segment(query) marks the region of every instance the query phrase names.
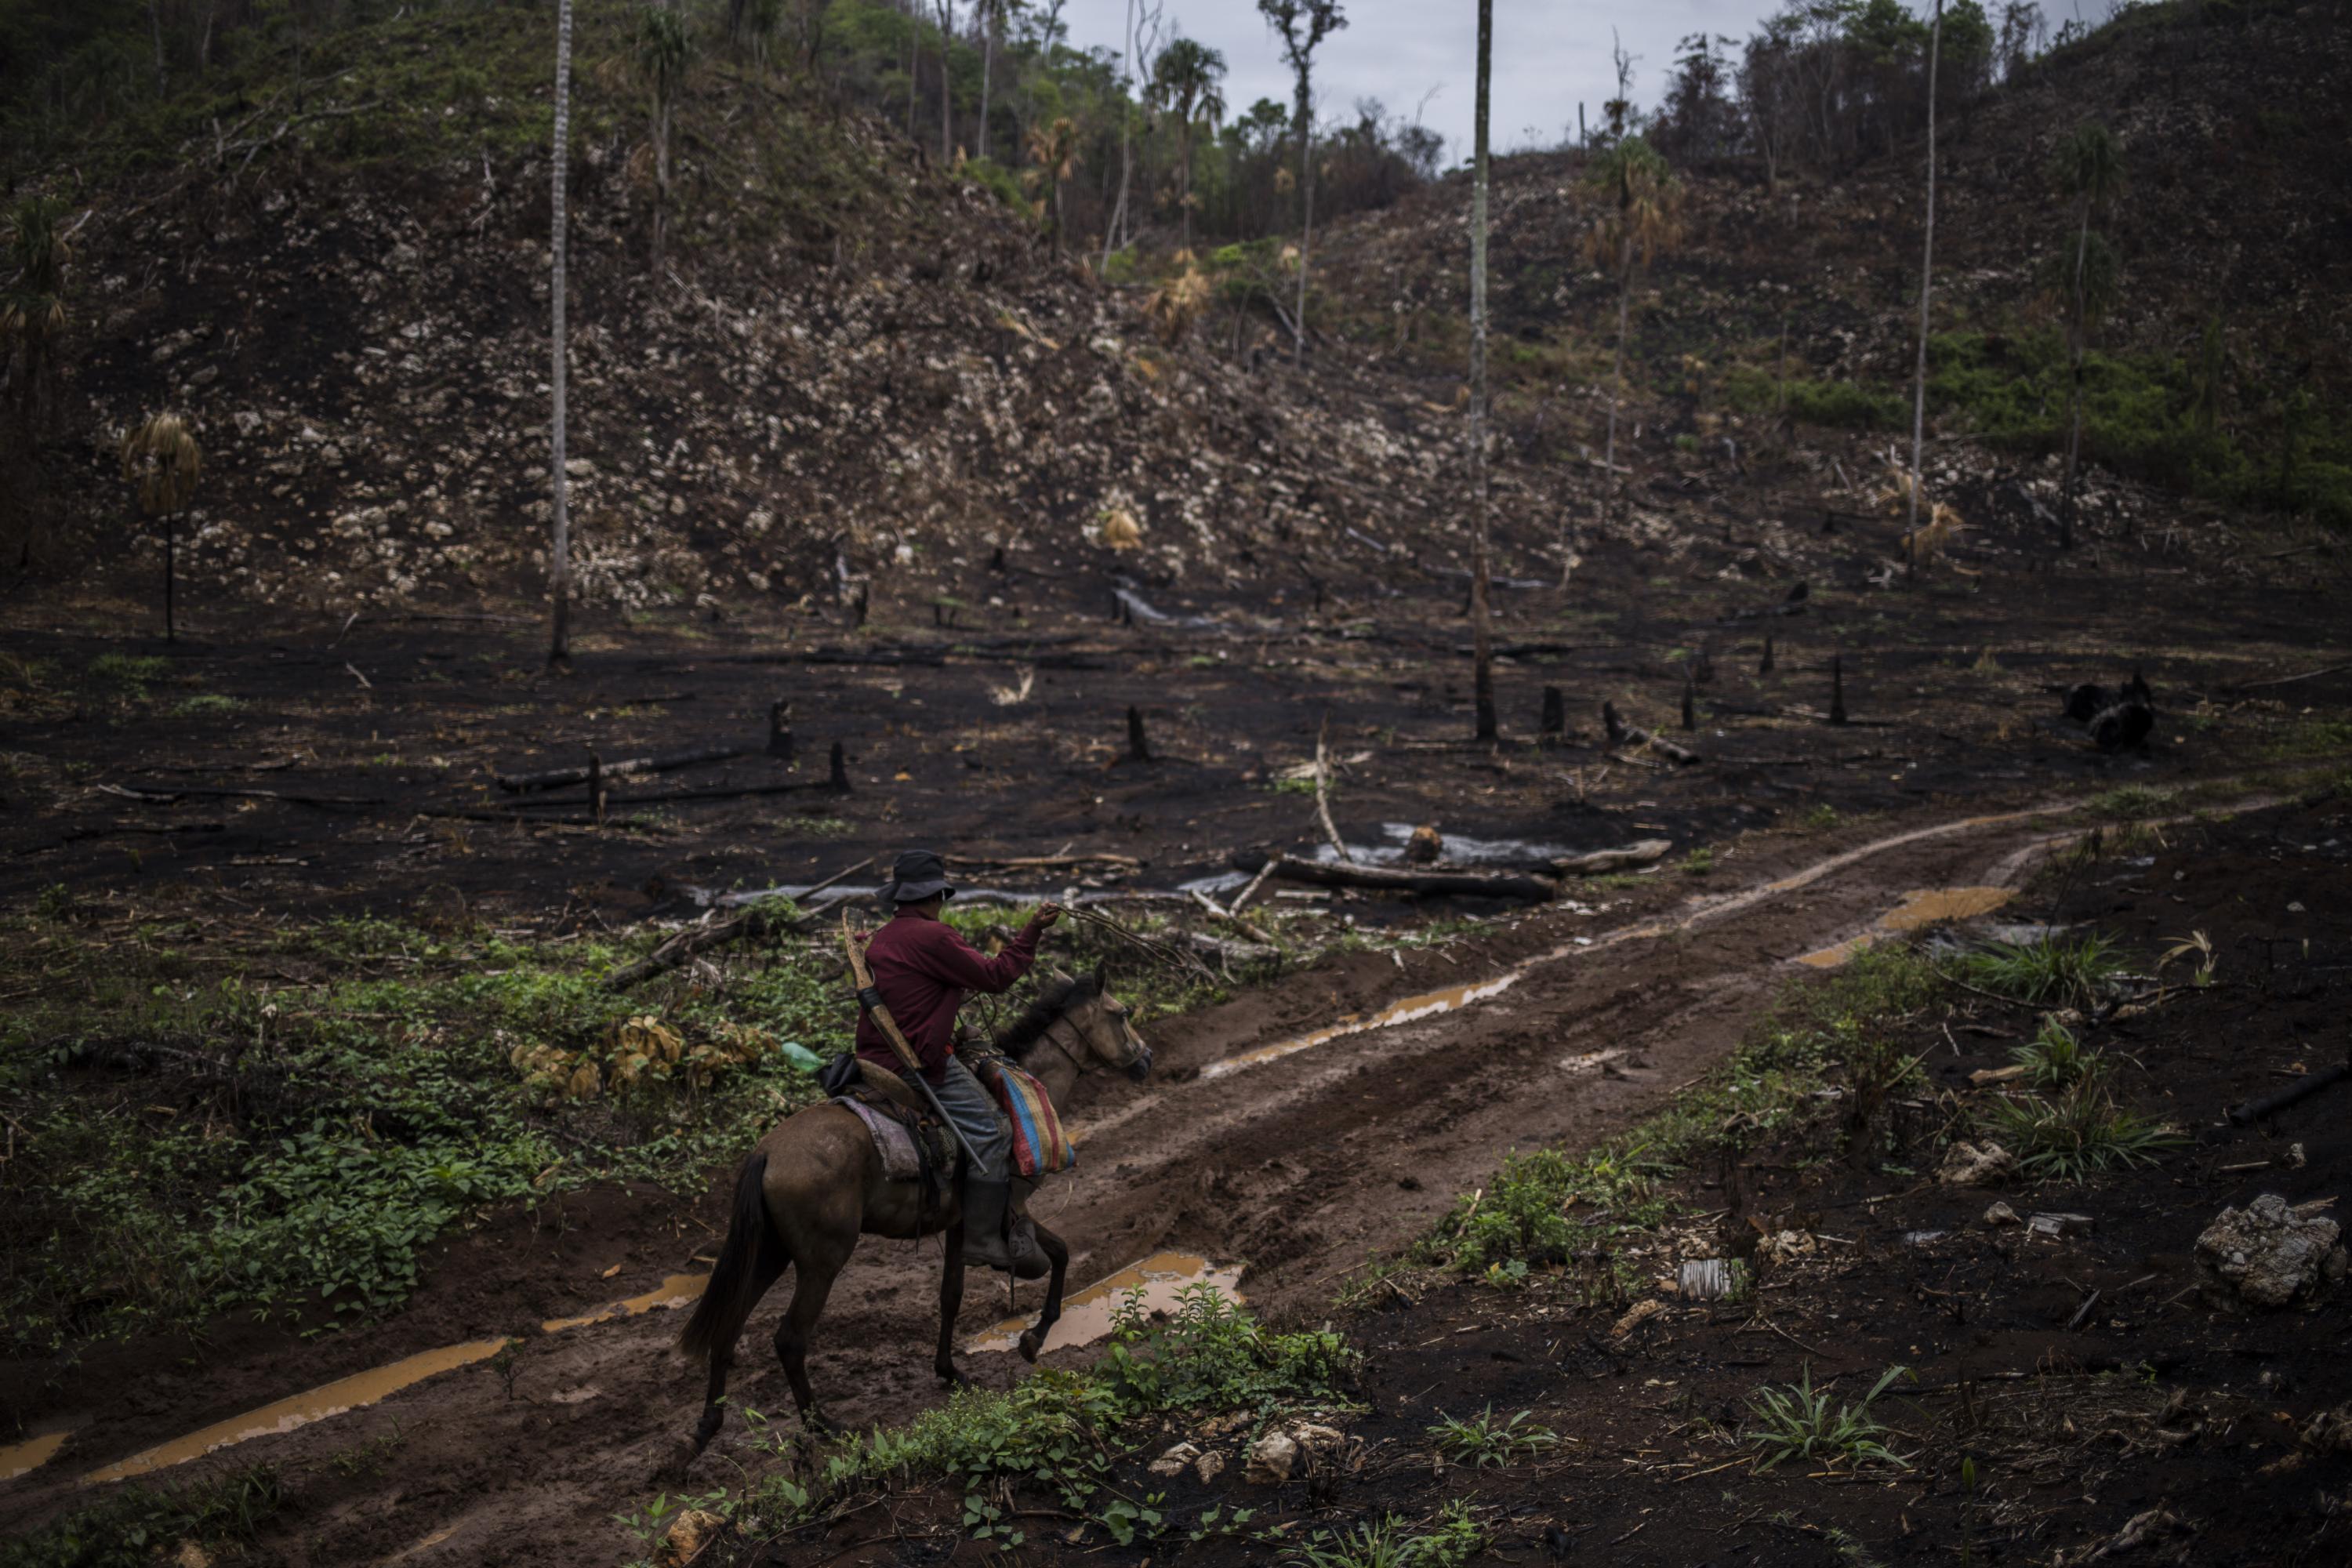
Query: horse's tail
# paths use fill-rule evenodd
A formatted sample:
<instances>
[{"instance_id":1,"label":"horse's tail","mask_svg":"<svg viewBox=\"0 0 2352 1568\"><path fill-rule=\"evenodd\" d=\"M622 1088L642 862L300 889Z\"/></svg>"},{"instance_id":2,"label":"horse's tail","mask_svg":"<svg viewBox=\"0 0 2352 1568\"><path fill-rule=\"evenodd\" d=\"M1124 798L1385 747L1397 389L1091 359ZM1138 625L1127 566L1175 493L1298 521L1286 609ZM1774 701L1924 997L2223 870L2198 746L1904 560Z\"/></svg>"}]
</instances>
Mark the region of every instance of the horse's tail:
<instances>
[{"instance_id":1,"label":"horse's tail","mask_svg":"<svg viewBox=\"0 0 2352 1568\"><path fill-rule=\"evenodd\" d=\"M767 1161L765 1150L755 1150L745 1163L737 1184L728 1231L704 1292L680 1336L680 1347L691 1357L707 1357L732 1343L768 1283L772 1282L786 1260L782 1243L769 1222L764 1205L763 1182Z\"/></svg>"}]
</instances>

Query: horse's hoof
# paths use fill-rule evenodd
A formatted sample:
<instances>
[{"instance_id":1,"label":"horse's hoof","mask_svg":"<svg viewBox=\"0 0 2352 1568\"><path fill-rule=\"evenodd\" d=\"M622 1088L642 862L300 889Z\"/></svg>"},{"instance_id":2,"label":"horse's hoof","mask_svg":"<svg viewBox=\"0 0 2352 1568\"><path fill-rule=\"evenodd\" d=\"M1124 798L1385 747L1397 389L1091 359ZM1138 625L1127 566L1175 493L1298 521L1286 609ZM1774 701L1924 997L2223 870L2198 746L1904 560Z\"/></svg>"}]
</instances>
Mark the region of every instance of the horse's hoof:
<instances>
[{"instance_id":1,"label":"horse's hoof","mask_svg":"<svg viewBox=\"0 0 2352 1568\"><path fill-rule=\"evenodd\" d=\"M669 1455L655 1467L648 1484L658 1487L669 1487L681 1484L694 1463L704 1451L706 1441L696 1438L681 1438L674 1445Z\"/></svg>"},{"instance_id":2,"label":"horse's hoof","mask_svg":"<svg viewBox=\"0 0 2352 1568\"><path fill-rule=\"evenodd\" d=\"M1022 1333L1018 1342L1018 1349L1024 1361L1034 1363L1037 1361L1043 1343L1043 1335L1034 1329Z\"/></svg>"},{"instance_id":3,"label":"horse's hoof","mask_svg":"<svg viewBox=\"0 0 2352 1568\"><path fill-rule=\"evenodd\" d=\"M951 1390L972 1385L972 1380L959 1368L950 1365L943 1369L934 1369L941 1383Z\"/></svg>"},{"instance_id":4,"label":"horse's hoof","mask_svg":"<svg viewBox=\"0 0 2352 1568\"><path fill-rule=\"evenodd\" d=\"M833 1438L842 1435L845 1429L814 1407L802 1413L803 1426L811 1435L822 1438Z\"/></svg>"}]
</instances>

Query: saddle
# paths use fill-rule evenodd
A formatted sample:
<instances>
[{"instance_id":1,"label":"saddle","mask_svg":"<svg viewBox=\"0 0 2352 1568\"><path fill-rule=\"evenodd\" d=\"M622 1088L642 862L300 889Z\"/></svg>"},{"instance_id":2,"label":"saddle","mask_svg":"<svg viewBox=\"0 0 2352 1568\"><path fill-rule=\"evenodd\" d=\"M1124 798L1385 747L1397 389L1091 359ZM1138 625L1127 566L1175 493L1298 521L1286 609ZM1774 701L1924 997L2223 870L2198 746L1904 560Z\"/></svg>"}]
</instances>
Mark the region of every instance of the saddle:
<instances>
[{"instance_id":1,"label":"saddle","mask_svg":"<svg viewBox=\"0 0 2352 1568\"><path fill-rule=\"evenodd\" d=\"M820 1085L834 1100L856 1111L867 1124L888 1179L919 1181L933 1199L946 1192L953 1180L961 1152L953 1133L900 1074L858 1058L854 1053L844 1053L831 1060L818 1077Z\"/></svg>"}]
</instances>

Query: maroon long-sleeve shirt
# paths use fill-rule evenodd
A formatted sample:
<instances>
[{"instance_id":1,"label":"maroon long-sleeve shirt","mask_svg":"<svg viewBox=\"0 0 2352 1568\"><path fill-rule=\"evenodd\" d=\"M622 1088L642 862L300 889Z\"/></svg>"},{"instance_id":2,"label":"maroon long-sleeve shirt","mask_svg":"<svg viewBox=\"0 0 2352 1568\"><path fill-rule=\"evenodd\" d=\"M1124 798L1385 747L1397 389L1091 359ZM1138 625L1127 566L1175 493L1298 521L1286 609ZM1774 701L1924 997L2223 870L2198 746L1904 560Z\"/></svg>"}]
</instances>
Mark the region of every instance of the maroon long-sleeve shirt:
<instances>
[{"instance_id":1,"label":"maroon long-sleeve shirt","mask_svg":"<svg viewBox=\"0 0 2352 1568\"><path fill-rule=\"evenodd\" d=\"M925 1078L936 1085L954 1053L954 1028L957 1013L970 993L999 994L1014 984L1033 966L1039 932L1034 924L1024 925L1001 953L992 958L982 954L945 923L918 910L902 910L869 939L865 951L877 990L925 1068ZM861 1013L855 1036L859 1058L895 1071L903 1070L895 1052L869 1015Z\"/></svg>"}]
</instances>

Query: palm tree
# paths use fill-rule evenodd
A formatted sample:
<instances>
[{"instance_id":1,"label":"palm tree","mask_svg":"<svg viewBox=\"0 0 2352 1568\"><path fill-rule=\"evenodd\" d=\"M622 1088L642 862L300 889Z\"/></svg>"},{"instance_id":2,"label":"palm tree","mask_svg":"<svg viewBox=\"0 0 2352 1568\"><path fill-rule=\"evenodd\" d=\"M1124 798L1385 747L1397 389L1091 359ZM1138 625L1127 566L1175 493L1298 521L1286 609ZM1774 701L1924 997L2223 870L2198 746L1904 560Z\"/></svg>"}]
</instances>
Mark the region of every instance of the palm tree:
<instances>
[{"instance_id":1,"label":"palm tree","mask_svg":"<svg viewBox=\"0 0 2352 1568\"><path fill-rule=\"evenodd\" d=\"M8 372L16 390L20 416L28 434L37 427L55 375L56 345L68 321L65 294L72 248L62 229L65 205L56 198L35 196L20 201L11 215L6 249L15 276L0 300L0 368Z\"/></svg>"},{"instance_id":2,"label":"palm tree","mask_svg":"<svg viewBox=\"0 0 2352 1568\"><path fill-rule=\"evenodd\" d=\"M977 156L983 159L988 157L993 55L1009 9L1018 5L1019 0L979 0L982 8L983 26L983 68L979 123L976 140Z\"/></svg>"},{"instance_id":3,"label":"palm tree","mask_svg":"<svg viewBox=\"0 0 2352 1568\"><path fill-rule=\"evenodd\" d=\"M1489 502L1486 425L1487 403L1486 353L1487 224L1489 184L1489 111L1492 42L1492 0L1478 0L1471 276L1471 333L1472 388L1469 424L1475 479L1472 592L1475 739L1490 742L1497 738L1493 687L1490 604Z\"/></svg>"},{"instance_id":4,"label":"palm tree","mask_svg":"<svg viewBox=\"0 0 2352 1568\"><path fill-rule=\"evenodd\" d=\"M953 0L940 0L940 66L941 163L943 167L951 165L953 160L950 54L953 42Z\"/></svg>"},{"instance_id":5,"label":"palm tree","mask_svg":"<svg viewBox=\"0 0 2352 1568\"><path fill-rule=\"evenodd\" d=\"M1906 575L1916 574L1919 494L1923 485L1924 403L1931 289L1936 187L1936 92L1939 54L1942 0L1936 0L1931 28L1927 117L1927 182L1918 338L1916 370L1914 437L1906 525Z\"/></svg>"},{"instance_id":6,"label":"palm tree","mask_svg":"<svg viewBox=\"0 0 2352 1568\"><path fill-rule=\"evenodd\" d=\"M1588 253L1596 266L1616 272L1620 285L1617 336L1603 468L1615 474L1614 445L1622 386L1632 285L1639 267L1679 241L1682 187L1664 159L1639 134L1617 139L1595 159L1586 177L1587 185L1603 195L1608 205L1588 240Z\"/></svg>"},{"instance_id":7,"label":"palm tree","mask_svg":"<svg viewBox=\"0 0 2352 1568\"><path fill-rule=\"evenodd\" d=\"M2071 548L2074 531L2076 479L2083 417L2084 359L2091 314L2091 225L2094 216L2122 193L2126 180L2120 142L2105 126L2086 120L2059 144L2053 162L2053 174L2062 190L2074 199L2077 208L2077 236L2071 291L2074 308L2070 349L2070 430L2061 507L2061 549Z\"/></svg>"},{"instance_id":8,"label":"palm tree","mask_svg":"<svg viewBox=\"0 0 2352 1568\"><path fill-rule=\"evenodd\" d=\"M163 518L166 538L166 567L164 595L167 641L176 640L173 613L175 571L175 516L190 500L202 470L202 451L184 420L177 415L161 412L124 434L120 451L123 478L137 486L140 506L148 516Z\"/></svg>"},{"instance_id":9,"label":"palm tree","mask_svg":"<svg viewBox=\"0 0 2352 1568\"><path fill-rule=\"evenodd\" d=\"M638 69L649 88L656 190L653 217L652 266L657 274L661 265L666 223L666 211L671 189L671 143L675 105L691 52L691 37L681 14L655 4L642 10L632 49Z\"/></svg>"},{"instance_id":10,"label":"palm tree","mask_svg":"<svg viewBox=\"0 0 2352 1568\"><path fill-rule=\"evenodd\" d=\"M1312 142L1311 68L1314 52L1325 37L1349 25L1338 0L1257 0L1258 9L1283 39L1282 53L1295 73L1296 91L1294 120L1298 143L1298 171L1297 181L1301 205L1300 232L1294 336L1294 363L1303 362L1312 211L1311 145Z\"/></svg>"},{"instance_id":11,"label":"palm tree","mask_svg":"<svg viewBox=\"0 0 2352 1568\"><path fill-rule=\"evenodd\" d=\"M1074 121L1064 115L1045 125L1033 125L1028 131L1028 149L1036 177L1049 183L1055 251L1061 250L1063 236L1063 186L1076 171L1078 138Z\"/></svg>"},{"instance_id":12,"label":"palm tree","mask_svg":"<svg viewBox=\"0 0 2352 1568\"><path fill-rule=\"evenodd\" d=\"M572 0L559 0L558 57L554 103L551 223L551 439L552 531L550 578L551 614L551 665L567 660L570 584L568 552L568 494L566 459L567 405L567 343L565 316L567 284L567 214L566 204L572 10Z\"/></svg>"},{"instance_id":13,"label":"palm tree","mask_svg":"<svg viewBox=\"0 0 2352 1568\"><path fill-rule=\"evenodd\" d=\"M1214 129L1222 121L1227 107L1221 91L1227 67L1223 52L1180 35L1157 58L1150 91L1152 104L1172 120L1177 141L1180 170L1179 201L1182 213L1182 248L1192 248L1192 183L1193 138L1200 129Z\"/></svg>"}]
</instances>

